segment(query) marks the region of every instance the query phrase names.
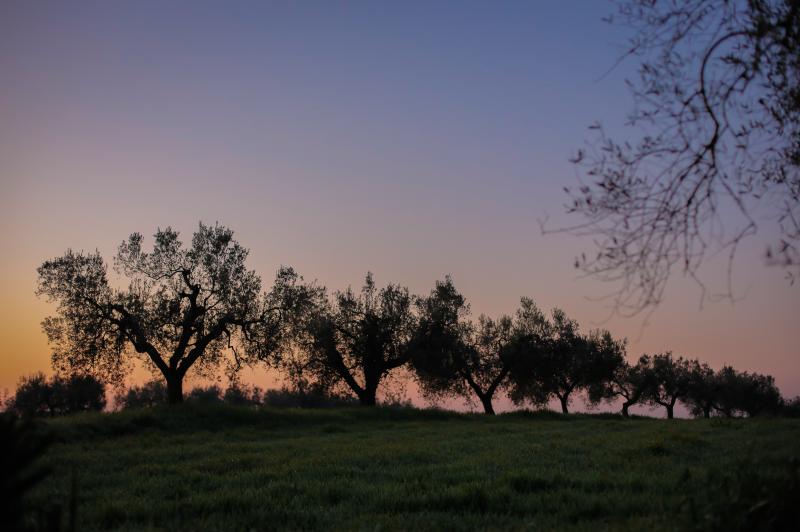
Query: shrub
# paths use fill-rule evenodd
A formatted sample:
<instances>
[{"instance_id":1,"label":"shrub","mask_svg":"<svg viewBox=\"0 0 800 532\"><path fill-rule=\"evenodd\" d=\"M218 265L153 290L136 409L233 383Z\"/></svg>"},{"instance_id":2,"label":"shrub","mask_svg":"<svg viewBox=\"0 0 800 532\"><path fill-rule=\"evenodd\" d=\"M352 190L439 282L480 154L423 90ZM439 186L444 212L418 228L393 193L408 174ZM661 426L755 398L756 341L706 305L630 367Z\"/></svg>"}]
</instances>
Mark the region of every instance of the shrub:
<instances>
[{"instance_id":1,"label":"shrub","mask_svg":"<svg viewBox=\"0 0 800 532\"><path fill-rule=\"evenodd\" d=\"M92 376L86 375L74 375L67 377L56 376L49 380L40 372L29 377L22 378L14 396L9 405L9 409L19 414L28 416L47 415L51 416L83 411L102 410L106 405L105 392L105 385Z\"/></svg>"},{"instance_id":2,"label":"shrub","mask_svg":"<svg viewBox=\"0 0 800 532\"><path fill-rule=\"evenodd\" d=\"M151 407L167 403L167 388L163 381L159 380L154 380L139 386L131 386L126 392L117 394L114 401L117 408L121 409L142 408Z\"/></svg>"},{"instance_id":3,"label":"shrub","mask_svg":"<svg viewBox=\"0 0 800 532\"><path fill-rule=\"evenodd\" d=\"M222 392L219 386L215 385L211 385L206 387L199 386L192 389L186 397L186 400L196 402L207 403L222 402Z\"/></svg>"}]
</instances>

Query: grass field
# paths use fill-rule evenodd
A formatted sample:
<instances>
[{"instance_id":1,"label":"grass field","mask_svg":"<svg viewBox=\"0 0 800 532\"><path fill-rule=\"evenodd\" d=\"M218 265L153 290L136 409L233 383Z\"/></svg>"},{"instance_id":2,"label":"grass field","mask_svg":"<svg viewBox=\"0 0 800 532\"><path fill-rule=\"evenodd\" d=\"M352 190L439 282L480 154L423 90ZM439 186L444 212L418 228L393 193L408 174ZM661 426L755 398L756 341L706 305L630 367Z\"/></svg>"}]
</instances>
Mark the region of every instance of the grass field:
<instances>
[{"instance_id":1,"label":"grass field","mask_svg":"<svg viewBox=\"0 0 800 532\"><path fill-rule=\"evenodd\" d=\"M69 498L72 471L77 476L78 530L109 529L137 530L386 529L509 529L580 530L619 529L658 530L685 529L710 511L730 513L724 506L733 495L718 491L742 471L757 467L759 479L785 476L789 460L798 455L800 421L787 419L717 420L671 420L578 415L565 417L549 413L520 413L489 417L432 411L351 408L330 410L267 409L258 411L225 406L188 404L181 407L87 415L53 420L48 423L57 440L44 459L55 471L32 495L42 505Z\"/></svg>"}]
</instances>

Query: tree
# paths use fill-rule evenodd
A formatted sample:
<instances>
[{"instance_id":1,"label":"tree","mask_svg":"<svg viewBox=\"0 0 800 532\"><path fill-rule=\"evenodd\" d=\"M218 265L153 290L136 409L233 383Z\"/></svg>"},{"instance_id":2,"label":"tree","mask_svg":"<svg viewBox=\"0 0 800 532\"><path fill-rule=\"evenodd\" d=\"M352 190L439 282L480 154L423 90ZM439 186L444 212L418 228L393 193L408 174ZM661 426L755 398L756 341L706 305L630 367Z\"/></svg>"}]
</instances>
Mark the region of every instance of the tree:
<instances>
[{"instance_id":1,"label":"tree","mask_svg":"<svg viewBox=\"0 0 800 532\"><path fill-rule=\"evenodd\" d=\"M285 342L291 317L306 301L306 286L290 267L279 270L274 286L268 293L261 293L261 280L245 263L248 253L233 237L233 232L220 225L208 226L201 223L193 236L191 246L184 248L178 233L170 228L156 231L153 251L145 252L141 235L136 232L120 245L115 261L117 273L129 278L128 289L113 289L109 283L106 265L99 253L68 252L61 257L46 262L39 267L38 293L57 303L57 314L44 320L43 327L53 348L52 363L57 370L87 372L113 382L119 382L129 369L133 358L140 357L154 372L162 374L167 386L169 403L182 402L182 381L190 369L204 376L226 361L226 369L233 374L243 365L265 360L279 353Z\"/></svg>"},{"instance_id":2,"label":"tree","mask_svg":"<svg viewBox=\"0 0 800 532\"><path fill-rule=\"evenodd\" d=\"M680 357L674 359L671 352L657 354L650 357L650 364L647 370L651 376L651 385L647 392L647 400L650 404L662 406L666 409L668 419L674 419L674 407L677 402L685 398L688 394L690 382L691 362Z\"/></svg>"},{"instance_id":3,"label":"tree","mask_svg":"<svg viewBox=\"0 0 800 532\"><path fill-rule=\"evenodd\" d=\"M719 385L719 398L716 407L718 411L727 417L732 417L745 414L751 417L768 413L774 414L778 413L783 402L781 395L774 383L773 377L756 373L740 372L729 366L725 366L719 372L717 378Z\"/></svg>"},{"instance_id":4,"label":"tree","mask_svg":"<svg viewBox=\"0 0 800 532\"><path fill-rule=\"evenodd\" d=\"M332 301L323 293L317 301L316 307L306 325L305 334L301 341L301 348L289 369L294 379L304 381L310 377L315 380L316 387L327 390L340 384L346 386L359 400L362 405L372 406L376 404L377 391L382 381L394 370L407 364L411 356L411 343L417 322L408 288L392 284L380 289L376 287L372 274L368 272L363 288L358 295L351 288L335 294Z\"/></svg>"},{"instance_id":5,"label":"tree","mask_svg":"<svg viewBox=\"0 0 800 532\"><path fill-rule=\"evenodd\" d=\"M712 413L717 406L720 394L720 382L715 371L706 364L696 360L690 362L687 392L682 401L689 409L693 416L698 417L702 416L706 418L710 418Z\"/></svg>"},{"instance_id":6,"label":"tree","mask_svg":"<svg viewBox=\"0 0 800 532\"><path fill-rule=\"evenodd\" d=\"M579 150L573 161L583 169L590 180L575 189L566 189L571 199L568 210L583 220L565 231L594 237L598 253L579 259L576 264L588 273L619 285L613 296L618 312L635 313L659 303L672 270L678 268L699 282L698 270L708 257L723 250L729 253L728 294L732 295L730 268L740 240L756 232L758 209L778 222L778 244L766 252L767 262L783 266L792 280L800 271L800 53L800 7L796 0L731 1L727 0L623 0L611 20L634 30L626 55L641 59L638 81L627 81L636 104L627 121L642 132L639 142L616 141L598 124L591 127L599 136L588 148Z\"/></svg>"},{"instance_id":7,"label":"tree","mask_svg":"<svg viewBox=\"0 0 800 532\"><path fill-rule=\"evenodd\" d=\"M569 403L574 392L584 390L609 380L617 369L624 361L623 355L625 342L615 340L608 331L593 331L586 335L580 334L577 322L568 318L559 308L553 311L551 320L542 322L543 317L531 302L523 300L522 313L529 315L535 325L531 331L520 330L513 342L514 361L511 378L511 399L518 404L528 402L540 405L546 404L552 398L558 398L563 414L569 413Z\"/></svg>"},{"instance_id":8,"label":"tree","mask_svg":"<svg viewBox=\"0 0 800 532\"><path fill-rule=\"evenodd\" d=\"M101 410L106 406L105 386L91 375L73 375L69 377L55 376L49 380L45 377L43 373L39 372L29 377L23 377L18 386L11 404L11 409L20 414L28 416L48 415L52 416L84 411Z\"/></svg>"},{"instance_id":9,"label":"tree","mask_svg":"<svg viewBox=\"0 0 800 532\"><path fill-rule=\"evenodd\" d=\"M260 387L243 385L240 382L232 381L226 389L222 398L225 403L241 406L252 406L261 404L263 392Z\"/></svg>"},{"instance_id":10,"label":"tree","mask_svg":"<svg viewBox=\"0 0 800 532\"><path fill-rule=\"evenodd\" d=\"M510 369L508 347L512 334L513 323L510 317L504 316L495 321L483 315L474 323L468 321L469 306L448 277L443 282L437 282L430 296L419 301L420 315L419 326L415 336L412 363L417 379L424 394L430 397L477 396L487 415L494 415L493 399L497 391L505 387Z\"/></svg>"},{"instance_id":11,"label":"tree","mask_svg":"<svg viewBox=\"0 0 800 532\"><path fill-rule=\"evenodd\" d=\"M651 376L649 371L650 359L647 355L642 355L635 365L631 365L625 362L619 365L608 380L597 383L589 388L589 398L591 403L598 403L602 400L613 401L622 398L622 415L628 418L630 407L643 401L651 384Z\"/></svg>"},{"instance_id":12,"label":"tree","mask_svg":"<svg viewBox=\"0 0 800 532\"><path fill-rule=\"evenodd\" d=\"M167 402L168 398L167 389L163 380L151 380L139 386L132 386L125 391L117 394L114 399L115 407L120 409L143 408L153 407Z\"/></svg>"},{"instance_id":13,"label":"tree","mask_svg":"<svg viewBox=\"0 0 800 532\"><path fill-rule=\"evenodd\" d=\"M65 412L98 411L102 410L106 407L105 385L91 375L71 375L62 386L65 391L64 402L63 400Z\"/></svg>"}]
</instances>

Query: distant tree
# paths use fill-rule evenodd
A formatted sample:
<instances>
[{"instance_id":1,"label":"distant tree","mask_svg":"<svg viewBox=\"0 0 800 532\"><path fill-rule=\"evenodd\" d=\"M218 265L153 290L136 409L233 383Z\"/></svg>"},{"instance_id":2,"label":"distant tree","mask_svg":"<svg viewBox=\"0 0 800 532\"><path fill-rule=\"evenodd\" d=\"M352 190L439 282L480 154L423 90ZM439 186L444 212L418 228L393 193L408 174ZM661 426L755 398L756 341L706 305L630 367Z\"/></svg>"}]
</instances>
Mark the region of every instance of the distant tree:
<instances>
[{"instance_id":1,"label":"distant tree","mask_svg":"<svg viewBox=\"0 0 800 532\"><path fill-rule=\"evenodd\" d=\"M756 373L740 372L726 365L720 372L718 377L720 384L720 397L717 408L724 416L732 417L738 414L753 417L758 415L779 413L783 401L780 393L774 382L773 377Z\"/></svg>"},{"instance_id":2,"label":"distant tree","mask_svg":"<svg viewBox=\"0 0 800 532\"><path fill-rule=\"evenodd\" d=\"M715 371L706 364L695 360L689 363L688 385L686 394L681 401L686 405L693 416L700 417L710 418L718 403L720 395L720 382Z\"/></svg>"},{"instance_id":3,"label":"distant tree","mask_svg":"<svg viewBox=\"0 0 800 532\"><path fill-rule=\"evenodd\" d=\"M792 280L800 271L800 107L800 11L797 0L730 1L726 0L621 0L618 11L608 19L634 31L625 55L641 59L638 80L628 81L636 106L627 121L642 132L635 143L610 138L599 124L591 127L599 134L597 140L577 154L573 161L584 169L589 179L575 190L566 189L572 200L568 209L583 219L567 231L594 237L598 253L580 258L576 264L588 273L620 285L613 298L619 311L631 314L660 303L670 274L677 268L697 280L699 268L710 255L725 249L732 261L741 239L756 232L759 208L779 224L776 247L767 250L766 262L784 267Z\"/></svg>"},{"instance_id":4,"label":"distant tree","mask_svg":"<svg viewBox=\"0 0 800 532\"><path fill-rule=\"evenodd\" d=\"M547 404L551 398L558 398L563 413L569 413L569 404L573 393L608 381L624 361L624 341L614 340L608 331L593 331L586 335L580 334L577 322L568 318L561 309L555 309L549 322L541 322L541 314L529 300L523 300L523 312L531 315L536 326L533 333L516 334L511 350L515 353L511 377L511 398L517 404L529 403L541 405Z\"/></svg>"},{"instance_id":5,"label":"distant tree","mask_svg":"<svg viewBox=\"0 0 800 532\"><path fill-rule=\"evenodd\" d=\"M218 403L222 402L222 391L218 385L210 385L208 386L195 386L187 395L186 400L201 403Z\"/></svg>"},{"instance_id":6,"label":"distant tree","mask_svg":"<svg viewBox=\"0 0 800 532\"><path fill-rule=\"evenodd\" d=\"M657 354L650 357L650 365L648 369L652 380L646 396L648 402L653 405L663 406L666 410L668 419L674 419L674 407L677 402L687 397L690 386L691 362L681 357L673 358L671 351L661 354Z\"/></svg>"},{"instance_id":7,"label":"distant tree","mask_svg":"<svg viewBox=\"0 0 800 532\"><path fill-rule=\"evenodd\" d=\"M230 383L226 389L222 398L225 403L240 406L251 406L261 404L263 392L258 386L247 386L235 381Z\"/></svg>"},{"instance_id":8,"label":"distant tree","mask_svg":"<svg viewBox=\"0 0 800 532\"><path fill-rule=\"evenodd\" d=\"M96 379L88 375L75 375L68 377L55 376L49 380L41 373L37 373L29 377L22 377L9 408L22 415L31 416L47 415L52 416L91 410L102 410L105 406L105 386Z\"/></svg>"},{"instance_id":9,"label":"distant tree","mask_svg":"<svg viewBox=\"0 0 800 532\"><path fill-rule=\"evenodd\" d=\"M595 384L589 387L589 396L590 402L595 404L603 400L611 401L622 400L622 412L623 417L629 417L629 408L643 401L651 384L651 375L649 371L650 359L647 355L642 355L634 366L624 362L618 366L609 379Z\"/></svg>"},{"instance_id":10,"label":"distant tree","mask_svg":"<svg viewBox=\"0 0 800 532\"><path fill-rule=\"evenodd\" d=\"M116 407L121 409L142 408L151 407L166 403L168 399L167 389L163 380L152 380L140 386L132 386L126 390L119 393L115 396L114 401Z\"/></svg>"},{"instance_id":11,"label":"distant tree","mask_svg":"<svg viewBox=\"0 0 800 532\"><path fill-rule=\"evenodd\" d=\"M785 401L784 402L781 411L782 415L787 417L796 418L800 417L800 395L793 398Z\"/></svg>"},{"instance_id":12,"label":"distant tree","mask_svg":"<svg viewBox=\"0 0 800 532\"><path fill-rule=\"evenodd\" d=\"M351 288L335 294L332 301L323 295L307 324L305 334L301 340L301 347L289 370L294 379L302 381L313 380L316 386L328 391L338 385L343 385L357 396L362 405L372 406L376 404L377 391L382 381L394 370L407 364L411 356L411 344L417 322L409 289L392 284L380 289L376 287L372 274L368 273L360 293L356 294Z\"/></svg>"},{"instance_id":13,"label":"distant tree","mask_svg":"<svg viewBox=\"0 0 800 532\"><path fill-rule=\"evenodd\" d=\"M292 315L304 305L306 287L291 268L281 268L269 293L261 293L261 280L245 263L248 253L233 237L232 231L219 225L208 226L201 223L193 236L191 246L184 249L178 233L170 228L156 231L154 249L150 252L143 251L143 237L136 232L120 245L115 261L117 273L129 277L130 283L126 290L113 289L109 284L105 263L98 252L88 254L69 251L63 256L46 262L39 268L38 294L58 304L57 314L42 323L53 349L53 365L58 370L92 373L112 382L120 382L136 356L144 360L153 371L161 374L166 381L169 403L182 402L182 381L191 368L200 375L207 375L225 362L228 372L234 373L243 365L265 360L279 352L285 343L287 327Z\"/></svg>"},{"instance_id":14,"label":"distant tree","mask_svg":"<svg viewBox=\"0 0 800 532\"><path fill-rule=\"evenodd\" d=\"M13 398L10 402L10 409L20 414L28 416L39 415L50 415L54 410L56 406L52 391L46 377L43 373L39 372L29 377L24 377L20 380Z\"/></svg>"},{"instance_id":15,"label":"distant tree","mask_svg":"<svg viewBox=\"0 0 800 532\"><path fill-rule=\"evenodd\" d=\"M415 336L412 363L417 379L424 394L429 397L478 396L486 414L494 415L493 399L497 391L506 387L510 368L508 346L512 336L513 323L510 317L504 316L495 321L481 314L476 324L468 321L469 306L448 277L443 282L438 282L429 297L420 299L418 303L420 310L419 326Z\"/></svg>"},{"instance_id":16,"label":"distant tree","mask_svg":"<svg viewBox=\"0 0 800 532\"><path fill-rule=\"evenodd\" d=\"M715 408L720 414L726 417L733 417L740 413L741 399L743 392L743 382L739 372L730 366L724 366L718 371L716 376L718 383L718 396Z\"/></svg>"}]
</instances>

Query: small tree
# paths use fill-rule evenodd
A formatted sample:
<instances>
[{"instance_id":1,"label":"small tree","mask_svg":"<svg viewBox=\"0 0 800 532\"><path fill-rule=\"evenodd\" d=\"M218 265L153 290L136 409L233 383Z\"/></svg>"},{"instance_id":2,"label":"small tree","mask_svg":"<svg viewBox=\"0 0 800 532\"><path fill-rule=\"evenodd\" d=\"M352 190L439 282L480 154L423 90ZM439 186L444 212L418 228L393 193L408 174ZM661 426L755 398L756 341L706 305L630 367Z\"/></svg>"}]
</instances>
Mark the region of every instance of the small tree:
<instances>
[{"instance_id":1,"label":"small tree","mask_svg":"<svg viewBox=\"0 0 800 532\"><path fill-rule=\"evenodd\" d=\"M28 416L45 415L52 416L84 411L101 410L106 406L105 385L89 375L75 375L68 377L55 376L48 381L44 374L38 373L26 378L22 378L11 403L11 409L20 414Z\"/></svg>"},{"instance_id":2,"label":"small tree","mask_svg":"<svg viewBox=\"0 0 800 532\"><path fill-rule=\"evenodd\" d=\"M407 364L411 356L411 343L417 322L408 288L391 284L379 290L375 285L372 274L368 273L360 294L356 294L349 288L342 292L337 292L331 302L324 294L317 300L316 307L307 323L300 350L291 362L290 373L294 379L305 382L310 378L314 380L316 387L327 390L343 383L357 397L362 405L375 406L377 391L382 381L394 370Z\"/></svg>"},{"instance_id":3,"label":"small tree","mask_svg":"<svg viewBox=\"0 0 800 532\"><path fill-rule=\"evenodd\" d=\"M662 406L666 409L668 419L674 419L674 407L677 402L687 397L690 385L691 363L681 357L673 358L671 351L666 353L653 355L650 359L650 365L648 369L652 379L647 394L647 399L650 404Z\"/></svg>"},{"instance_id":4,"label":"small tree","mask_svg":"<svg viewBox=\"0 0 800 532\"><path fill-rule=\"evenodd\" d=\"M418 381L424 394L433 397L463 396L468 397L473 394L478 397L486 414L493 415L494 411L492 400L498 390L506 386L510 368L508 347L512 336L513 323L510 317L504 316L495 321L481 314L476 323L467 321L469 306L448 277L442 282L438 282L430 296L419 301L421 315L415 343L412 364Z\"/></svg>"},{"instance_id":5,"label":"small tree","mask_svg":"<svg viewBox=\"0 0 800 532\"><path fill-rule=\"evenodd\" d=\"M624 417L629 417L629 408L643 401L648 390L651 385L649 372L650 358L643 354L634 366L624 362L617 367L608 380L597 383L589 388L589 398L591 403L598 403L602 400L613 401L623 399L621 412Z\"/></svg>"},{"instance_id":6,"label":"small tree","mask_svg":"<svg viewBox=\"0 0 800 532\"><path fill-rule=\"evenodd\" d=\"M117 394L114 399L115 407L121 409L142 408L151 407L166 403L168 398L167 389L163 380L152 380L140 386L132 386L126 391Z\"/></svg>"},{"instance_id":7,"label":"small tree","mask_svg":"<svg viewBox=\"0 0 800 532\"><path fill-rule=\"evenodd\" d=\"M783 400L779 391L775 385L773 377L754 373L740 372L729 366L721 368L717 377L719 384L719 399L716 407L718 411L727 417L746 414L751 417L768 413L777 414L780 410Z\"/></svg>"},{"instance_id":8,"label":"small tree","mask_svg":"<svg viewBox=\"0 0 800 532\"><path fill-rule=\"evenodd\" d=\"M112 382L119 382L126 373L133 358L138 356L165 380L170 403L182 402L182 381L190 368L205 376L225 362L230 373L236 372L242 365L269 359L283 347L290 316L301 307L305 299L297 274L289 268L281 268L271 291L262 294L260 278L244 264L249 252L233 239L233 231L218 225L208 226L201 223L193 236L191 246L184 249L178 233L170 228L156 231L154 249L150 252L144 251L142 235L135 233L120 245L116 258L116 271L130 280L127 290L113 289L109 283L105 263L98 252L88 254L69 251L61 257L45 262L39 269L38 293L58 304L57 314L42 323L53 349L53 364L56 369L92 373Z\"/></svg>"},{"instance_id":9,"label":"small tree","mask_svg":"<svg viewBox=\"0 0 800 532\"><path fill-rule=\"evenodd\" d=\"M687 392L682 401L689 409L693 416L698 417L702 416L706 418L710 418L713 411L715 409L719 399L720 391L719 379L713 369L706 364L696 360L690 362Z\"/></svg>"},{"instance_id":10,"label":"small tree","mask_svg":"<svg viewBox=\"0 0 800 532\"><path fill-rule=\"evenodd\" d=\"M241 406L251 406L261 404L263 392L258 386L247 386L235 381L230 383L226 389L222 398L225 403Z\"/></svg>"},{"instance_id":11,"label":"small tree","mask_svg":"<svg viewBox=\"0 0 800 532\"><path fill-rule=\"evenodd\" d=\"M511 396L515 403L521 404L527 401L536 404L546 404L552 398L558 398L563 414L569 413L569 404L573 393L608 381L624 360L624 341L614 340L608 331L593 331L586 335L580 334L578 324L558 308L552 312L552 321L536 326L534 334L523 332L515 337L513 350L516 354L512 374ZM534 323L541 322L540 312L530 302L531 308L522 311L535 316Z\"/></svg>"},{"instance_id":12,"label":"small tree","mask_svg":"<svg viewBox=\"0 0 800 532\"><path fill-rule=\"evenodd\" d=\"M28 416L43 415L52 415L56 408L56 401L53 395L53 391L44 374L40 372L28 377L23 377L20 381L10 405L10 409L22 415Z\"/></svg>"},{"instance_id":13,"label":"small tree","mask_svg":"<svg viewBox=\"0 0 800 532\"><path fill-rule=\"evenodd\" d=\"M186 398L189 401L200 403L218 403L222 402L222 391L218 385L211 385L207 386L196 386L190 391Z\"/></svg>"}]
</instances>

